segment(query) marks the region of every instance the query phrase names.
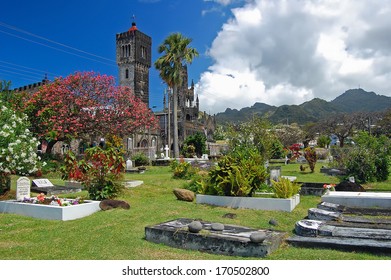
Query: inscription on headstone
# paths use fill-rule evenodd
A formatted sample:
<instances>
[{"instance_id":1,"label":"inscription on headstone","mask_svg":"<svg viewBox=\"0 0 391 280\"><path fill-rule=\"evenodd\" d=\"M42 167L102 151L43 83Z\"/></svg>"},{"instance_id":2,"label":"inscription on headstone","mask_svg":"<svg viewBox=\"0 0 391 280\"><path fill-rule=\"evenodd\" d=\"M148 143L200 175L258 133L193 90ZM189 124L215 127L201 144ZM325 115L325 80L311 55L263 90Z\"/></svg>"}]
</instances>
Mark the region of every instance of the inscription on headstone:
<instances>
[{"instance_id":1,"label":"inscription on headstone","mask_svg":"<svg viewBox=\"0 0 391 280\"><path fill-rule=\"evenodd\" d=\"M24 199L25 198L30 198L30 180L26 177L21 177L17 180L16 193L16 199L19 201Z\"/></svg>"},{"instance_id":2,"label":"inscription on headstone","mask_svg":"<svg viewBox=\"0 0 391 280\"><path fill-rule=\"evenodd\" d=\"M33 182L34 185L38 187L53 187L54 185L47 179L34 179Z\"/></svg>"}]
</instances>

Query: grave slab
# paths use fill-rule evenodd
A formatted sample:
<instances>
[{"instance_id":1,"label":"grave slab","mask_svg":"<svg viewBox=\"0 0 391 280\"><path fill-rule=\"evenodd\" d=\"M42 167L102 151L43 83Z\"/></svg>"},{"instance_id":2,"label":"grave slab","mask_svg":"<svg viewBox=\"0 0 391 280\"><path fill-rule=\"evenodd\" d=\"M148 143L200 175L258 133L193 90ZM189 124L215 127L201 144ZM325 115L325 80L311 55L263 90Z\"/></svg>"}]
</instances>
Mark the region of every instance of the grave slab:
<instances>
[{"instance_id":1,"label":"grave slab","mask_svg":"<svg viewBox=\"0 0 391 280\"><path fill-rule=\"evenodd\" d=\"M145 228L145 232L146 240L156 243L160 243L177 248L196 250L204 252L216 254L249 257L265 257L277 249L284 240L286 233L272 230L255 229L246 227L224 224L223 230L212 230L212 222L200 221L202 225L202 230L197 233L193 233L188 230L188 225L195 220L191 219L181 218ZM264 233L267 237L261 242L257 243L250 240L250 235Z\"/></svg>"},{"instance_id":2,"label":"grave slab","mask_svg":"<svg viewBox=\"0 0 391 280\"><path fill-rule=\"evenodd\" d=\"M46 195L54 195L68 193L80 192L82 190L82 186L78 185L70 186L57 186L53 184L52 183L49 179L41 178L43 179L35 179L32 181L31 188L31 192L39 193L43 193Z\"/></svg>"},{"instance_id":3,"label":"grave slab","mask_svg":"<svg viewBox=\"0 0 391 280\"><path fill-rule=\"evenodd\" d=\"M130 181L125 181L124 184L125 188L131 188L139 186L143 184L144 182L140 180L132 180Z\"/></svg>"},{"instance_id":4,"label":"grave slab","mask_svg":"<svg viewBox=\"0 0 391 280\"><path fill-rule=\"evenodd\" d=\"M330 191L322 196L321 199L322 202L327 202L341 205L351 207L363 207L368 208L372 207L387 208L387 209L391 208L391 193L379 192L350 192Z\"/></svg>"}]
</instances>

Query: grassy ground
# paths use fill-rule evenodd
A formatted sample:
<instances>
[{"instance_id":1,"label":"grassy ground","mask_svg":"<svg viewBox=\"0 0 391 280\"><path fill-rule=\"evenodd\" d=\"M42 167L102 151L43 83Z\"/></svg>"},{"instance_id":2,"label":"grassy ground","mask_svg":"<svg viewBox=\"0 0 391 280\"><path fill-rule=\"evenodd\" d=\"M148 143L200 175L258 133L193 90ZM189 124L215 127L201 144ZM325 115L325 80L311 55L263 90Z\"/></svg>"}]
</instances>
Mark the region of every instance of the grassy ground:
<instances>
[{"instance_id":1,"label":"grassy ground","mask_svg":"<svg viewBox=\"0 0 391 280\"><path fill-rule=\"evenodd\" d=\"M98 212L90 216L81 219L70 221L48 221L11 214L0 214L0 259L5 260L66 260L142 260L146 259L155 260L168 259L187 260L232 259L239 260L248 258L222 256L187 250L179 249L146 241L144 231L145 226L152 225L179 218L196 218L209 221L234 224L257 228L271 228L284 231L289 235L293 234L294 225L296 221L305 218L308 208L315 207L320 201L320 197L310 196L302 196L300 204L290 213L274 211L264 211L215 207L193 203L178 201L172 192L174 188L183 186L184 181L172 179L168 167L149 167L145 174L126 174L126 180L144 180L144 185L134 188L128 189L118 198L130 202L131 210L116 209ZM272 260L349 260L391 260L391 255L385 255L372 253L348 252L337 250L294 247L284 243L278 250L266 258ZM297 176L299 181L326 182L334 183L336 179L319 173L319 169L313 174L299 172L299 165L293 164L282 167L282 175ZM46 177L58 185L63 183L56 174ZM228 219L221 216L229 212L237 215L235 219ZM373 184L372 188L386 190L388 182L380 186ZM273 227L268 223L271 218L278 220L278 226ZM15 177L12 184L15 189Z\"/></svg>"}]
</instances>

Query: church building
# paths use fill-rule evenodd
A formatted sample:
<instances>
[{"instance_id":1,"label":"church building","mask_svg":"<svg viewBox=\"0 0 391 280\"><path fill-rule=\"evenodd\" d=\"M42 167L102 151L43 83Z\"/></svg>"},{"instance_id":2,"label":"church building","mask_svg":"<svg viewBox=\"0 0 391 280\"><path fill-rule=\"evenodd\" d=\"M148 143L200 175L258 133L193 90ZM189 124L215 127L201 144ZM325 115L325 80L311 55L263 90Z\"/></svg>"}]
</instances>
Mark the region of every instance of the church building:
<instances>
[{"instance_id":1,"label":"church building","mask_svg":"<svg viewBox=\"0 0 391 280\"><path fill-rule=\"evenodd\" d=\"M134 94L149 106L149 70L152 64L151 59L152 47L152 39L138 29L135 22L133 22L131 28L127 31L116 35L116 58L119 70L119 85L132 88ZM183 82L178 91L178 126L179 144L182 145L185 139L189 136L198 132L206 135L209 141L211 139L216 125L214 117L207 116L206 113L200 114L199 107L199 98L195 96L194 87L194 83L192 80L190 88L188 85L188 77L187 66L184 66L182 77ZM170 88L167 90L164 99L164 111L154 113L159 120L160 127L160 131L149 131L142 134L132 136L127 139L126 146L127 150L131 153L143 152L149 154L150 158L155 154L160 154L160 150L167 145L172 149L173 139L173 102Z\"/></svg>"}]
</instances>

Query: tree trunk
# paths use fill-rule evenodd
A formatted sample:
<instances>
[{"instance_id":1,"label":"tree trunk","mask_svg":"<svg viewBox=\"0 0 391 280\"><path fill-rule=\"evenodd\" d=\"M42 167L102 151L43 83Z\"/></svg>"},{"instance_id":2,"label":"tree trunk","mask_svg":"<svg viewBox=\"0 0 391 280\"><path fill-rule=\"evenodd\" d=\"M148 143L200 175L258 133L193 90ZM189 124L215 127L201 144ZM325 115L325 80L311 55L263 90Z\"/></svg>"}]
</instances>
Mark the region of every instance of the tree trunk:
<instances>
[{"instance_id":1,"label":"tree trunk","mask_svg":"<svg viewBox=\"0 0 391 280\"><path fill-rule=\"evenodd\" d=\"M178 90L177 86L174 86L173 91L173 124L174 126L173 131L174 129L173 138L174 136L173 142L174 158L178 158L179 156L179 146L178 127Z\"/></svg>"}]
</instances>

